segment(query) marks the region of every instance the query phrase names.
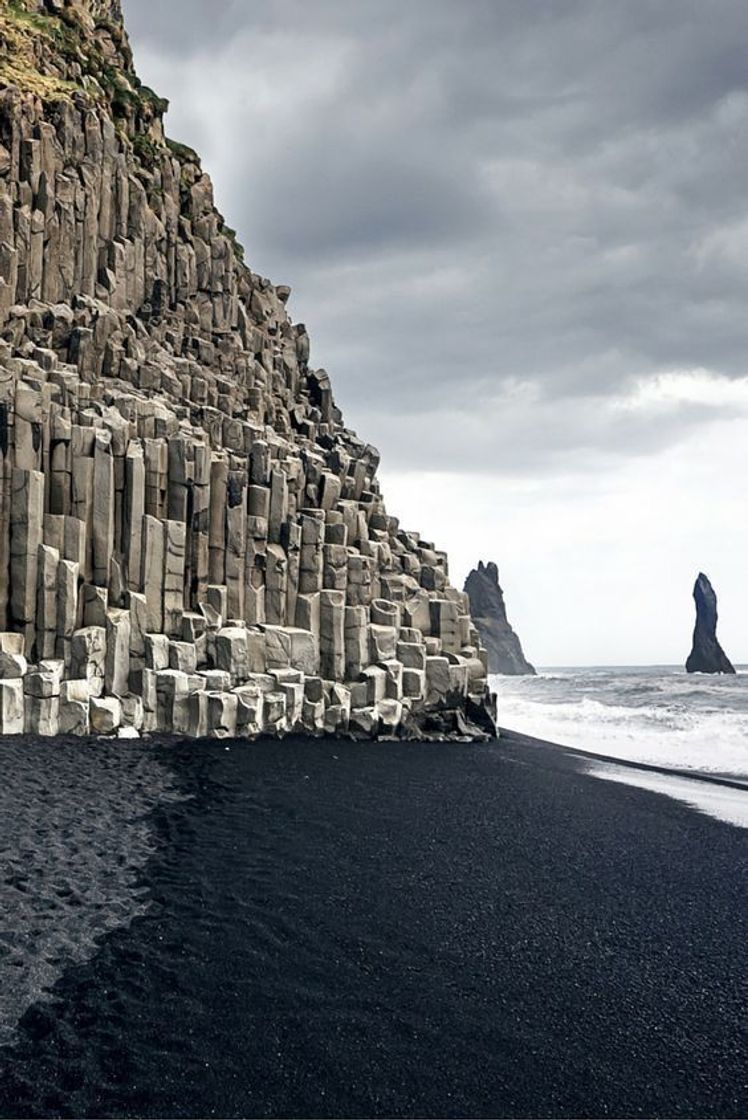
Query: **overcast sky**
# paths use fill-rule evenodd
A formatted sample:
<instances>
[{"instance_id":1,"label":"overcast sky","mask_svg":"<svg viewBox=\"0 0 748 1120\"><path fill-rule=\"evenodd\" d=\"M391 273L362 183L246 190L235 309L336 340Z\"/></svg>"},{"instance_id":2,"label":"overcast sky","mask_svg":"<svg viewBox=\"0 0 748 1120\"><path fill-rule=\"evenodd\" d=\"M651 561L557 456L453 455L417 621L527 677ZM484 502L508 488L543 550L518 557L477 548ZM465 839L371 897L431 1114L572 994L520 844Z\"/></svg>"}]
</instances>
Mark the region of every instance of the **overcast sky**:
<instances>
[{"instance_id":1,"label":"overcast sky","mask_svg":"<svg viewBox=\"0 0 748 1120\"><path fill-rule=\"evenodd\" d=\"M253 270L292 287L291 314L310 328L313 364L328 369L347 423L383 451L381 472L389 511L450 552L452 579L460 585L478 559L497 561L511 617L530 659L541 665L682 662L689 651L693 621L692 584L702 568L719 594L721 642L734 661L748 661L748 6L744 0L198 0L123 0L139 75L171 102L167 132L199 150L229 224L236 227Z\"/></svg>"}]
</instances>

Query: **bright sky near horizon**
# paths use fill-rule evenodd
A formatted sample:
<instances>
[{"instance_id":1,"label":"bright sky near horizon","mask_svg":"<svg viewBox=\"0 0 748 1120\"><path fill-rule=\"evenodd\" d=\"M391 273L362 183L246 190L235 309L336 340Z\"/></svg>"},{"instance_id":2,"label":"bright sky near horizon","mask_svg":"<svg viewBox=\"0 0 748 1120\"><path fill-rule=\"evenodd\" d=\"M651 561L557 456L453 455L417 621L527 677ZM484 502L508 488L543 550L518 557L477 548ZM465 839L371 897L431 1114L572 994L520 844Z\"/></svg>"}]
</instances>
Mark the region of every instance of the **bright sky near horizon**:
<instances>
[{"instance_id":1,"label":"bright sky near horizon","mask_svg":"<svg viewBox=\"0 0 748 1120\"><path fill-rule=\"evenodd\" d=\"M679 663L688 655L693 621L692 585L699 570L707 572L719 597L721 643L734 662L748 662L748 208L748 63L748 7L743 0L682 0L676 5L653 0L410 0L210 0L123 0L140 78L171 100L167 131L198 150L215 183L217 203L238 234L252 270L292 286L291 314L310 328L313 364L327 368L347 423L382 451L381 474L389 511L449 552L454 583L481 559L497 561L511 619L531 660L540 665Z\"/></svg>"}]
</instances>

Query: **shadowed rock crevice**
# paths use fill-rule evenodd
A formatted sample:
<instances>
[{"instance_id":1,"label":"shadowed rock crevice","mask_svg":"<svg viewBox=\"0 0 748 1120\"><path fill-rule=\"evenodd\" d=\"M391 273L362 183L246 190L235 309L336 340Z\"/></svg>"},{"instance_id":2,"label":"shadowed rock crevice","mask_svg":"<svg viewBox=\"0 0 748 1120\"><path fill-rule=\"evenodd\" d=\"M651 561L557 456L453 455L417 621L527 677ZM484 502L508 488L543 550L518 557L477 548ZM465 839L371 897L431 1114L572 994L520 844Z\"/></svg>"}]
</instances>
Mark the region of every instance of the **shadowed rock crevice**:
<instances>
[{"instance_id":1,"label":"shadowed rock crevice","mask_svg":"<svg viewBox=\"0 0 748 1120\"><path fill-rule=\"evenodd\" d=\"M698 672L714 674L719 673L735 674L735 669L719 644L716 634L718 616L717 609L717 596L707 576L703 573L699 573L693 589L693 596L696 607L696 621L691 652L686 662L686 670L690 673Z\"/></svg>"},{"instance_id":2,"label":"shadowed rock crevice","mask_svg":"<svg viewBox=\"0 0 748 1120\"><path fill-rule=\"evenodd\" d=\"M469 598L471 616L488 654L488 672L509 675L535 675L535 669L525 658L519 638L508 622L503 592L500 586L497 565L492 562L485 564L481 561L467 578L464 589Z\"/></svg>"}]
</instances>

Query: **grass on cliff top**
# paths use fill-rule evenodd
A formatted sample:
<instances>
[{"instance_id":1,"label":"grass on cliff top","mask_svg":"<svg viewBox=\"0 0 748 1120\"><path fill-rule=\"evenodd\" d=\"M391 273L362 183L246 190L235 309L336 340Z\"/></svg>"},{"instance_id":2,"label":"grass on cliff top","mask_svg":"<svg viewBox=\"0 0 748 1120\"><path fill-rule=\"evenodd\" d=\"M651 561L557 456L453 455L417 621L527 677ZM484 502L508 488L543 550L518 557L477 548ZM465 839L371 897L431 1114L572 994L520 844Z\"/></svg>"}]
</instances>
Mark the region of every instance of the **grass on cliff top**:
<instances>
[{"instance_id":1,"label":"grass on cliff top","mask_svg":"<svg viewBox=\"0 0 748 1120\"><path fill-rule=\"evenodd\" d=\"M7 84L16 85L45 99L69 98L76 87L75 83L41 73L37 67L35 47L40 37L45 40L45 49L60 50L60 40L64 35L61 21L56 18L27 10L21 0L0 0L0 80Z\"/></svg>"},{"instance_id":2,"label":"grass on cliff top","mask_svg":"<svg viewBox=\"0 0 748 1120\"><path fill-rule=\"evenodd\" d=\"M154 114L167 112L168 102L138 80L134 72L123 73L105 57L95 39L87 33L71 10L60 16L30 10L27 6L28 0L0 0L0 79L47 99L69 98L75 91L106 97L110 104L114 118L128 116L130 112L148 105ZM68 81L39 71L38 61L40 44L43 53L52 57L56 56L68 64L78 63L83 76L81 82ZM109 21L100 20L96 26L107 33L116 44L121 44L124 33L121 27Z\"/></svg>"},{"instance_id":3,"label":"grass on cliff top","mask_svg":"<svg viewBox=\"0 0 748 1120\"><path fill-rule=\"evenodd\" d=\"M95 100L106 99L116 126L121 130L125 120L140 108L147 107L154 115L166 113L168 102L138 80L133 72L122 73L105 57L94 39L89 36L72 13L62 17L30 9L33 0L0 0L0 84L13 85L46 101L70 100L74 93L86 93ZM192 148L171 139L162 144L145 134L130 136L134 154L147 173L156 167L163 152L169 150L183 165L192 164L200 167L200 157ZM79 65L83 75L82 82L69 81L40 71L38 61L40 53ZM236 232L222 221L221 231L228 239L238 262L244 265L244 249L238 240ZM123 33L120 26L101 19L96 25L119 42Z\"/></svg>"}]
</instances>

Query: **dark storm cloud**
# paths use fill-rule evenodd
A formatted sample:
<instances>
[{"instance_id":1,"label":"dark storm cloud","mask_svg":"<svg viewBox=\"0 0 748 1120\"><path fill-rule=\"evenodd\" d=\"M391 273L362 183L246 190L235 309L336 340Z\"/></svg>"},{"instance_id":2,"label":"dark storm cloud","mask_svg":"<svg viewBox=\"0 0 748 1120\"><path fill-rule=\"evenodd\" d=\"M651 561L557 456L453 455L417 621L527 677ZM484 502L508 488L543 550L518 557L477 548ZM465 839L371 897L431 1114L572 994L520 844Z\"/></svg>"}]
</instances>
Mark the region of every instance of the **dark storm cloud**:
<instances>
[{"instance_id":1,"label":"dark storm cloud","mask_svg":"<svg viewBox=\"0 0 748 1120\"><path fill-rule=\"evenodd\" d=\"M623 413L614 404L663 371L704 367L720 377L746 377L748 270L748 143L748 6L741 0L561 0L410 0L269 0L265 1L124 0L127 20L144 78L173 100L170 131L200 148L230 222L239 229L253 269L294 286L292 312L311 326L315 362L328 366L347 417L368 437L386 446L391 462L443 466L447 446L453 462L490 470L608 453L642 454L677 441L708 415L724 415L724 404L681 402ZM403 432L395 438L385 418L394 416Z\"/></svg>"}]
</instances>

